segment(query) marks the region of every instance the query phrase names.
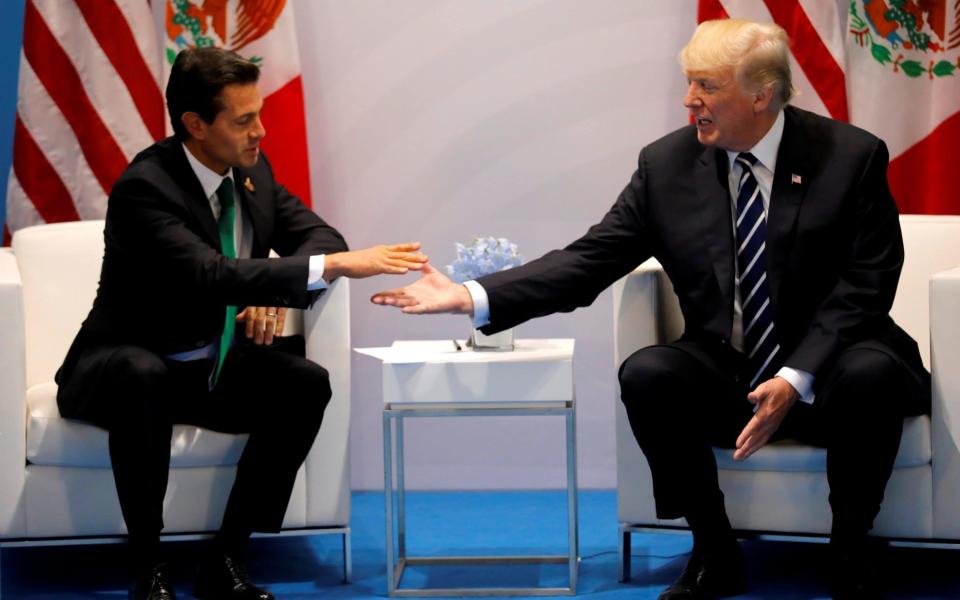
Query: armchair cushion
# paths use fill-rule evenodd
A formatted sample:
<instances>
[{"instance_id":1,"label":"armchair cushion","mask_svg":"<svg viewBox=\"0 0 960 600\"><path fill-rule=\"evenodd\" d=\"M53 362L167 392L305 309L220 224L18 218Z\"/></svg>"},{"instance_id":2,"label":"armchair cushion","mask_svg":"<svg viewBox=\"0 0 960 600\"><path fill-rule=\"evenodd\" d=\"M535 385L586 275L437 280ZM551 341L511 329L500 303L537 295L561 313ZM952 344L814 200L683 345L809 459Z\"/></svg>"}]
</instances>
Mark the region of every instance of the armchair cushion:
<instances>
[{"instance_id":1,"label":"armchair cushion","mask_svg":"<svg viewBox=\"0 0 960 600\"><path fill-rule=\"evenodd\" d=\"M719 469L746 471L815 472L826 472L826 450L787 440L783 440L764 447L746 461L734 461L732 450L713 448ZM905 418L903 434L894 468L910 467L930 464L932 455L931 448L930 419L927 415Z\"/></svg>"},{"instance_id":2,"label":"armchair cushion","mask_svg":"<svg viewBox=\"0 0 960 600\"><path fill-rule=\"evenodd\" d=\"M56 401L56 384L50 382L31 387L27 392L27 460L34 465L111 469L108 447L108 435L106 430L84 422L60 417ZM239 460L248 436L221 433L188 425L175 425L171 446L171 467L198 467L235 466Z\"/></svg>"}]
</instances>

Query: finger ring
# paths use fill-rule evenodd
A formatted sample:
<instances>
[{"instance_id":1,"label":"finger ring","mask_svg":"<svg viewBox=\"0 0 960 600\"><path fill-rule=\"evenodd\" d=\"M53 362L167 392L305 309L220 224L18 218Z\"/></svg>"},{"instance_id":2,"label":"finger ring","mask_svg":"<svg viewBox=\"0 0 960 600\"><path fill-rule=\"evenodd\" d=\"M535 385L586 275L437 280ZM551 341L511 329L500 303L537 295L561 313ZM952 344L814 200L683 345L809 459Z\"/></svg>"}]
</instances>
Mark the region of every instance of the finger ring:
<instances>
[{"instance_id":1,"label":"finger ring","mask_svg":"<svg viewBox=\"0 0 960 600\"><path fill-rule=\"evenodd\" d=\"M277 313L266 313L265 316L267 317L271 317L275 318L277 317Z\"/></svg>"}]
</instances>

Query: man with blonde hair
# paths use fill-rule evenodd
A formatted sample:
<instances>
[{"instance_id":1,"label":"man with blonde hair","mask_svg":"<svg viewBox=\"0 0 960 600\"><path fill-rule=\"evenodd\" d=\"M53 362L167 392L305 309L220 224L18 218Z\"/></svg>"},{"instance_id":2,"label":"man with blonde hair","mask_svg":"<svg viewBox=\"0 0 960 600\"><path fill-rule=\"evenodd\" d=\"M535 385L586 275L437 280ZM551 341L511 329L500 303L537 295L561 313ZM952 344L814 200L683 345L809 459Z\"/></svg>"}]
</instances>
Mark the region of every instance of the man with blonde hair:
<instances>
[{"instance_id":1,"label":"man with blonde hair","mask_svg":"<svg viewBox=\"0 0 960 600\"><path fill-rule=\"evenodd\" d=\"M652 256L659 260L674 285L685 320L685 333L676 342L637 350L619 369L622 397L635 435L650 464L659 519L686 518L694 537L693 553L681 577L661 594L661 600L712 598L742 593L747 587L744 560L727 517L711 445L736 449L734 458L744 461L773 438L790 437L826 447L832 512L833 593L835 598L881 598L882 593L871 568L867 537L879 509L899 445L904 416L929 411L930 381L915 343L889 316L903 260L903 248L897 210L886 180L888 153L883 142L865 131L792 107L788 37L777 25L725 19L701 24L679 57L689 85L684 102L694 122L643 148L636 172L610 211L580 239L529 264L457 286L428 266L416 284L374 295L373 302L398 306L408 313L456 312L469 314L489 334L536 317L589 305L603 289Z\"/></svg>"}]
</instances>

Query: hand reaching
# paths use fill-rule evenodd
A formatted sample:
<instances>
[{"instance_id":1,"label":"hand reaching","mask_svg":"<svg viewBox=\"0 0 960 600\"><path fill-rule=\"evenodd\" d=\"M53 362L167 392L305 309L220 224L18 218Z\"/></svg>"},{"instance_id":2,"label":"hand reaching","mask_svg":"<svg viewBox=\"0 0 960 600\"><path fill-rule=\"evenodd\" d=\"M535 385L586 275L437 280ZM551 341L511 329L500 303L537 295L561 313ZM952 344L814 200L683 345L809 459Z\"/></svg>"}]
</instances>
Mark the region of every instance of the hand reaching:
<instances>
[{"instance_id":1,"label":"hand reaching","mask_svg":"<svg viewBox=\"0 0 960 600\"><path fill-rule=\"evenodd\" d=\"M473 304L471 296L465 286L455 283L429 264L424 264L420 278L414 283L404 287L380 292L371 297L371 301L376 304L395 306L402 309L405 314L425 314L446 313L473 314Z\"/></svg>"},{"instance_id":2,"label":"hand reaching","mask_svg":"<svg viewBox=\"0 0 960 600\"><path fill-rule=\"evenodd\" d=\"M324 279L331 281L336 277L343 276L354 278L364 278L381 274L404 274L411 270L420 270L428 260L427 256L418 251L421 245L416 242L391 245L381 245L359 250L329 254L325 257L324 270Z\"/></svg>"}]
</instances>

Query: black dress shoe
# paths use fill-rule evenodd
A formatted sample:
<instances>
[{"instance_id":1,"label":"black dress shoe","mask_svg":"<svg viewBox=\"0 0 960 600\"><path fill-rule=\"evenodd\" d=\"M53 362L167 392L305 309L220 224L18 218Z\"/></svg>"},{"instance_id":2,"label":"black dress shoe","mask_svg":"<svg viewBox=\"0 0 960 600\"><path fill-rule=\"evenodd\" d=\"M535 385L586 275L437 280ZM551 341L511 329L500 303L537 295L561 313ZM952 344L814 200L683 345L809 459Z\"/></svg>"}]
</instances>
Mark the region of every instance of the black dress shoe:
<instances>
[{"instance_id":1,"label":"black dress shoe","mask_svg":"<svg viewBox=\"0 0 960 600\"><path fill-rule=\"evenodd\" d=\"M240 560L229 554L221 554L210 560L200 568L194 588L194 595L201 600L274 600L274 596L269 592L257 586L250 580L245 568Z\"/></svg>"},{"instance_id":2,"label":"black dress shoe","mask_svg":"<svg viewBox=\"0 0 960 600\"><path fill-rule=\"evenodd\" d=\"M883 600L884 596L879 574L868 553L864 551L856 554L835 554L832 559L831 572L831 597L835 600Z\"/></svg>"},{"instance_id":3,"label":"black dress shoe","mask_svg":"<svg viewBox=\"0 0 960 600\"><path fill-rule=\"evenodd\" d=\"M129 600L175 600L176 598L173 586L168 581L165 574L165 565L161 564L156 566L147 573L140 577L134 580L129 589L128 596Z\"/></svg>"},{"instance_id":4,"label":"black dress shoe","mask_svg":"<svg viewBox=\"0 0 960 600\"><path fill-rule=\"evenodd\" d=\"M746 571L745 560L738 546L735 542L726 550L721 552L715 551L708 553L695 551L680 577L670 586L659 595L658 600L696 600L717 598L742 594L746 589Z\"/></svg>"}]
</instances>

